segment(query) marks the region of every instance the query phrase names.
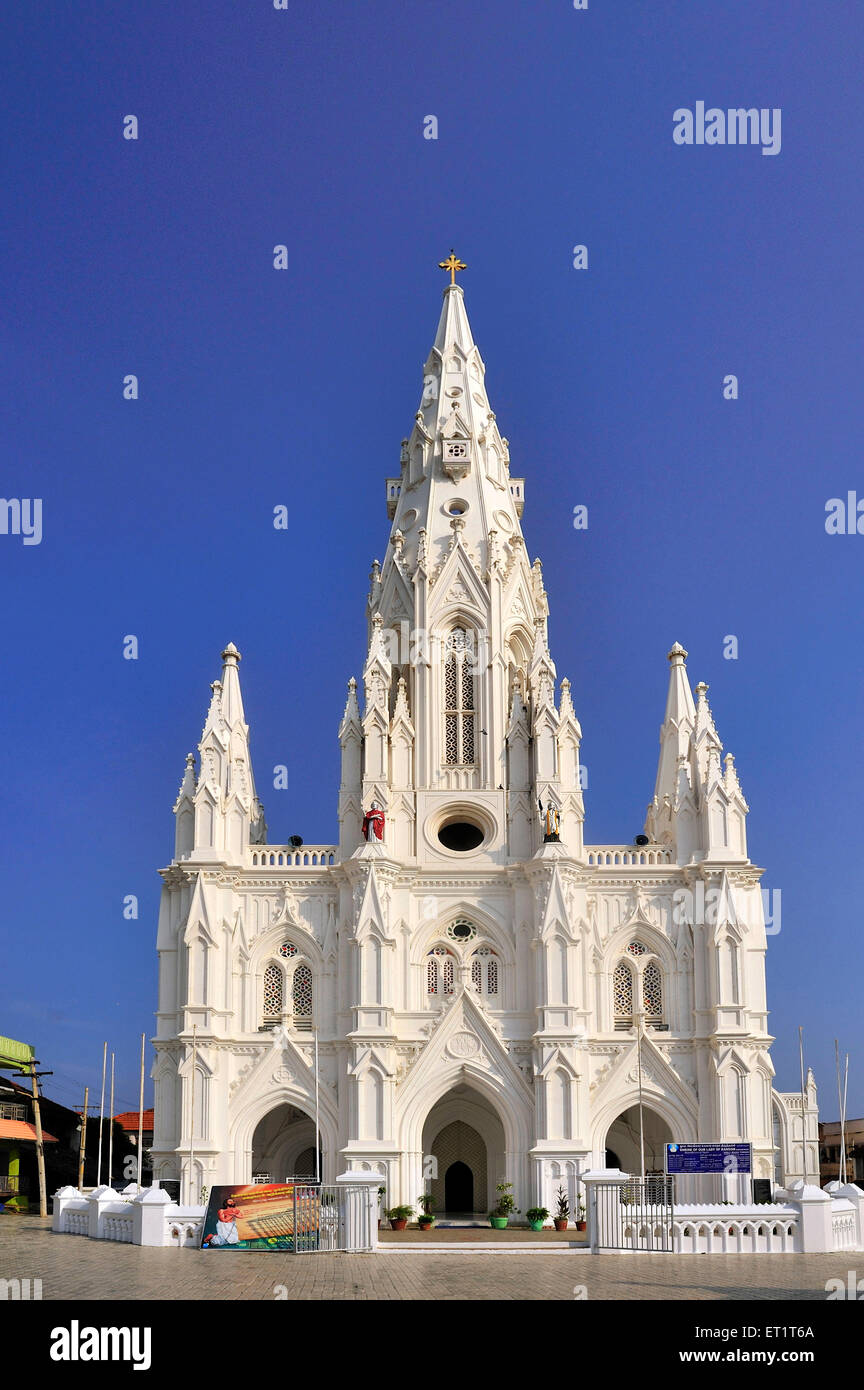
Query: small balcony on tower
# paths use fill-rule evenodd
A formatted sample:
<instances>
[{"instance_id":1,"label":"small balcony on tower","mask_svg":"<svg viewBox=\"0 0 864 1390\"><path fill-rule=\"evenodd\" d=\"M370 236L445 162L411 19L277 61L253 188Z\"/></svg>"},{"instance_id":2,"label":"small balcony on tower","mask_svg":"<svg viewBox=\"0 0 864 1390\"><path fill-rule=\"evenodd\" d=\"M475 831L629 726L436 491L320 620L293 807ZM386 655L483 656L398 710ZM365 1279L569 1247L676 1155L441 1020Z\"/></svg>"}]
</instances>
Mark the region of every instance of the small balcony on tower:
<instances>
[{"instance_id":1,"label":"small balcony on tower","mask_svg":"<svg viewBox=\"0 0 864 1390\"><path fill-rule=\"evenodd\" d=\"M389 478L385 479L386 489L387 516L391 521L394 519L399 497L401 492L401 477L396 478Z\"/></svg>"}]
</instances>

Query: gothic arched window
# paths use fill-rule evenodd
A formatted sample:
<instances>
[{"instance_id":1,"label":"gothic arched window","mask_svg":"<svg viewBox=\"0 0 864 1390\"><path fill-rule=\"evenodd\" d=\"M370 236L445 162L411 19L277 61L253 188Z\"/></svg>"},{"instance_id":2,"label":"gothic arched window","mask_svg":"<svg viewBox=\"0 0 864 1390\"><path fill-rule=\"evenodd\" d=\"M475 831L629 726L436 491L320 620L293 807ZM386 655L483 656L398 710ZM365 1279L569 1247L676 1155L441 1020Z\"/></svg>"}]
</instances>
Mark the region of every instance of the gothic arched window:
<instances>
[{"instance_id":1,"label":"gothic arched window","mask_svg":"<svg viewBox=\"0 0 864 1390\"><path fill-rule=\"evenodd\" d=\"M283 1010L284 982L283 972L279 965L272 963L265 968L263 980L263 1009L262 1014L264 1024L277 1022L281 1017Z\"/></svg>"},{"instance_id":2,"label":"gothic arched window","mask_svg":"<svg viewBox=\"0 0 864 1390\"><path fill-rule=\"evenodd\" d=\"M455 959L452 953L443 946L437 946L430 951L427 960L427 982L426 991L428 996L440 996L453 994L455 977Z\"/></svg>"},{"instance_id":3,"label":"gothic arched window","mask_svg":"<svg viewBox=\"0 0 864 1390\"><path fill-rule=\"evenodd\" d=\"M643 1006L647 1020L656 1022L662 1018L663 1005L662 977L660 968L656 962L652 960L646 966L643 974L642 987Z\"/></svg>"},{"instance_id":4,"label":"gothic arched window","mask_svg":"<svg viewBox=\"0 0 864 1390\"><path fill-rule=\"evenodd\" d=\"M632 1021L633 1007L633 976L630 968L624 961L620 961L613 972L613 1007L616 1024L628 1024Z\"/></svg>"},{"instance_id":5,"label":"gothic arched window","mask_svg":"<svg viewBox=\"0 0 864 1390\"><path fill-rule=\"evenodd\" d=\"M292 1009L294 1026L299 1029L311 1029L312 1025L313 1004L312 983L312 972L310 966L301 964L295 969L292 987Z\"/></svg>"},{"instance_id":6,"label":"gothic arched window","mask_svg":"<svg viewBox=\"0 0 864 1390\"><path fill-rule=\"evenodd\" d=\"M474 654L466 628L456 627L446 637L444 653L444 687L445 763L454 766L474 765L475 761L475 723Z\"/></svg>"},{"instance_id":7,"label":"gothic arched window","mask_svg":"<svg viewBox=\"0 0 864 1390\"><path fill-rule=\"evenodd\" d=\"M498 959L494 951L488 947L480 947L474 954L471 961L471 977L472 987L476 993L491 996L497 996L499 991L499 978Z\"/></svg>"}]
</instances>

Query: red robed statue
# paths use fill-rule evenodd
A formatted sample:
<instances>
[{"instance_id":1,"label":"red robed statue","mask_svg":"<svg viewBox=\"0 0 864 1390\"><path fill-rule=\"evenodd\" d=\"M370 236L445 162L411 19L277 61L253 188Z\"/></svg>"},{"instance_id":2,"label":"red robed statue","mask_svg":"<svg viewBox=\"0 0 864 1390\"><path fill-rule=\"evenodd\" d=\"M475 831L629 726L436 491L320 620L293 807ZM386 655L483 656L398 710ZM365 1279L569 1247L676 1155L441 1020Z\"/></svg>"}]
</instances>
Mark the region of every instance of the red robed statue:
<instances>
[{"instance_id":1,"label":"red robed statue","mask_svg":"<svg viewBox=\"0 0 864 1390\"><path fill-rule=\"evenodd\" d=\"M371 807L364 815L362 829L364 837L367 843L371 838L382 842L385 822L385 814L377 802L373 802Z\"/></svg>"}]
</instances>

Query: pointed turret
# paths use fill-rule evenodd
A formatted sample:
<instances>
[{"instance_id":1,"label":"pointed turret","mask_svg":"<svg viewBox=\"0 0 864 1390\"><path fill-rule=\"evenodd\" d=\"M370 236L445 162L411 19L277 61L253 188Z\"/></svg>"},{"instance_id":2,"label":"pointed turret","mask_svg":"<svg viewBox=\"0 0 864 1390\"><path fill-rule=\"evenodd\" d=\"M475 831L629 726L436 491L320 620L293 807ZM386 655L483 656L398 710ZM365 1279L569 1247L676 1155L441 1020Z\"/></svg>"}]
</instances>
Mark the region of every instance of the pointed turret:
<instances>
[{"instance_id":1,"label":"pointed turret","mask_svg":"<svg viewBox=\"0 0 864 1390\"><path fill-rule=\"evenodd\" d=\"M350 856L361 843L362 808L362 758L363 734L357 694L357 680L352 676L348 684L348 696L339 729L339 738L341 749L341 778L338 813L340 828L340 857L344 859Z\"/></svg>"},{"instance_id":2,"label":"pointed turret","mask_svg":"<svg viewBox=\"0 0 864 1390\"><path fill-rule=\"evenodd\" d=\"M747 809L730 754L725 761L725 771L721 766L722 745L707 698L708 686L703 681L696 686L697 701L694 705L685 666L687 652L677 642L668 654L671 669L664 721L660 733L660 754L654 797L648 808L645 829L650 838L673 849L680 865L696 860L728 861L747 858L744 819Z\"/></svg>"},{"instance_id":3,"label":"pointed turret","mask_svg":"<svg viewBox=\"0 0 864 1390\"><path fill-rule=\"evenodd\" d=\"M175 817L175 859L185 858L191 853L194 846L194 822L195 816L194 803L196 787L195 764L194 754L190 752L186 757L184 773L173 810Z\"/></svg>"},{"instance_id":4,"label":"pointed turret","mask_svg":"<svg viewBox=\"0 0 864 1390\"><path fill-rule=\"evenodd\" d=\"M660 731L660 753L654 798L656 804L662 807L665 797L674 798L678 777L678 762L681 755L688 753L690 738L695 722L695 708L686 669L687 651L677 641L668 654L670 666L669 683L663 724Z\"/></svg>"},{"instance_id":5,"label":"pointed turret","mask_svg":"<svg viewBox=\"0 0 864 1390\"><path fill-rule=\"evenodd\" d=\"M388 653L386 635L380 613L376 613L372 622L372 634L363 674L365 704L361 724L363 736L363 764L362 795L364 812L376 800L386 811L389 801L387 791L389 780L389 709L392 668Z\"/></svg>"},{"instance_id":6,"label":"pointed turret","mask_svg":"<svg viewBox=\"0 0 864 1390\"><path fill-rule=\"evenodd\" d=\"M232 642L222 653L222 679L211 684L212 696L200 743L201 770L194 796L195 814L194 857L242 863L248 845L265 842L266 836L263 808L256 795L249 746L249 728L245 721L238 669L240 654Z\"/></svg>"}]
</instances>

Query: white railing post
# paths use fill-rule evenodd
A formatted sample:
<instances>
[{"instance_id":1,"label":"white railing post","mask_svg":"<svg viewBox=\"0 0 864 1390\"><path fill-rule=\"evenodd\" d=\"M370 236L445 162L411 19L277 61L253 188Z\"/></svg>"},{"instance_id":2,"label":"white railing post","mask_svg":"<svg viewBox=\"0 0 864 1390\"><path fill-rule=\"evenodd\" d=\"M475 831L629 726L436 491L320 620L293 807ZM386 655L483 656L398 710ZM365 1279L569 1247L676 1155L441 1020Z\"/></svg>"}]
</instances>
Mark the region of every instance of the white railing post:
<instances>
[{"instance_id":1,"label":"white railing post","mask_svg":"<svg viewBox=\"0 0 864 1390\"><path fill-rule=\"evenodd\" d=\"M53 1197L52 1231L57 1232L63 1232L65 1228L63 1215L66 1207L72 1202L81 1200L81 1194L75 1187L67 1186L58 1190Z\"/></svg>"},{"instance_id":2,"label":"white railing post","mask_svg":"<svg viewBox=\"0 0 864 1390\"><path fill-rule=\"evenodd\" d=\"M88 1205L88 1236L92 1239L102 1239L104 1234L104 1222L105 1210L108 1205L117 1202L119 1196L114 1189L107 1185L103 1185L94 1189L86 1198Z\"/></svg>"},{"instance_id":3,"label":"white railing post","mask_svg":"<svg viewBox=\"0 0 864 1390\"><path fill-rule=\"evenodd\" d=\"M339 1194L345 1235L345 1249L352 1251L370 1251L377 1248L377 1210L378 1206L377 1191L381 1183L381 1175L350 1171L336 1177L337 1188L341 1189Z\"/></svg>"},{"instance_id":4,"label":"white railing post","mask_svg":"<svg viewBox=\"0 0 864 1390\"><path fill-rule=\"evenodd\" d=\"M622 1172L618 1169L591 1170L580 1175L581 1182L585 1185L588 1196L587 1208L589 1247L591 1253L597 1253L599 1249L610 1246L612 1237L615 1233L612 1227L611 1210L608 1201L598 1200L600 1184L617 1184L619 1189L630 1180L630 1175ZM609 1196L619 1197L617 1192Z\"/></svg>"},{"instance_id":5,"label":"white railing post","mask_svg":"<svg viewBox=\"0 0 864 1390\"><path fill-rule=\"evenodd\" d=\"M173 1205L169 1194L159 1187L152 1187L142 1191L132 1199L132 1242L140 1246L163 1246L166 1242L166 1226L165 1217L167 1208Z\"/></svg>"},{"instance_id":6,"label":"white railing post","mask_svg":"<svg viewBox=\"0 0 864 1390\"><path fill-rule=\"evenodd\" d=\"M816 1186L808 1184L796 1189L792 1198L792 1205L798 1207L800 1213L799 1225L802 1253L828 1252L833 1251L833 1226L831 1197Z\"/></svg>"}]
</instances>

